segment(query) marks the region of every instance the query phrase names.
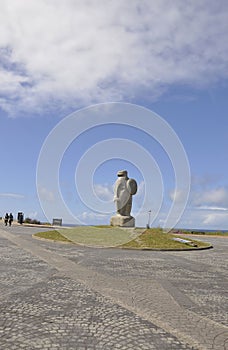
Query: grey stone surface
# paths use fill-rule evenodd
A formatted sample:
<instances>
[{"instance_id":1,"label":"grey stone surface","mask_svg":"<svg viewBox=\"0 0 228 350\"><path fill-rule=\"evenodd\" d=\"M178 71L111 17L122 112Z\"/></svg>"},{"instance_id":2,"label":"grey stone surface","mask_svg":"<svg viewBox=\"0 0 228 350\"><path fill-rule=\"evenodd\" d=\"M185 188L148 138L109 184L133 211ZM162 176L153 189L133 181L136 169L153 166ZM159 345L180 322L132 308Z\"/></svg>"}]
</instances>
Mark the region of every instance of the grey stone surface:
<instances>
[{"instance_id":1,"label":"grey stone surface","mask_svg":"<svg viewBox=\"0 0 228 350\"><path fill-rule=\"evenodd\" d=\"M210 242L215 246L213 250L182 252L155 252L84 248L69 244L62 244L33 239L30 235L38 229L19 226L7 227L0 226L0 300L1 304L0 315L0 349L160 349L228 349L227 314L226 296L227 290L227 238L209 238ZM209 240L205 236L201 240Z\"/></svg>"},{"instance_id":2,"label":"grey stone surface","mask_svg":"<svg viewBox=\"0 0 228 350\"><path fill-rule=\"evenodd\" d=\"M135 227L135 221L134 217L130 216L125 216L118 215L111 217L110 225L112 226L129 227Z\"/></svg>"},{"instance_id":3,"label":"grey stone surface","mask_svg":"<svg viewBox=\"0 0 228 350\"><path fill-rule=\"evenodd\" d=\"M137 184L135 180L128 178L128 173L126 170L122 170L117 173L118 178L115 183L114 190L114 200L116 207L116 215L111 217L110 226L131 227L135 227L135 219L131 216L132 202L132 196L136 194L137 190Z\"/></svg>"}]
</instances>

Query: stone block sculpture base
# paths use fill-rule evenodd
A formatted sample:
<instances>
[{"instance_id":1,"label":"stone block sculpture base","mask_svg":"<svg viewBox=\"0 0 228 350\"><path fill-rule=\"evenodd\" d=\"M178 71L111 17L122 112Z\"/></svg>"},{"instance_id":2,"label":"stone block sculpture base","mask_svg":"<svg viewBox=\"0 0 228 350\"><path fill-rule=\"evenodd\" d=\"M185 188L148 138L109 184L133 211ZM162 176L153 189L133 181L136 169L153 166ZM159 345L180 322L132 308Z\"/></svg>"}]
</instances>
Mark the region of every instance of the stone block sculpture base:
<instances>
[{"instance_id":1,"label":"stone block sculpture base","mask_svg":"<svg viewBox=\"0 0 228 350\"><path fill-rule=\"evenodd\" d=\"M110 224L111 226L128 227L135 227L135 221L134 217L130 216L125 216L118 215L111 217Z\"/></svg>"}]
</instances>

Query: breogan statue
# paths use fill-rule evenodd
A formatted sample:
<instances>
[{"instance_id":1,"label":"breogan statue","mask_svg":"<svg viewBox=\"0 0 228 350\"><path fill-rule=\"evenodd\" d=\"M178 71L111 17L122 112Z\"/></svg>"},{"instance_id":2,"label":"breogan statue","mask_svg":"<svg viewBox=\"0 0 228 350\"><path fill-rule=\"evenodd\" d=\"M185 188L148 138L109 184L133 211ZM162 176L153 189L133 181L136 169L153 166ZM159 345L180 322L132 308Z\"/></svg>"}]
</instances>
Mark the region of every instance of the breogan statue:
<instances>
[{"instance_id":1,"label":"breogan statue","mask_svg":"<svg viewBox=\"0 0 228 350\"><path fill-rule=\"evenodd\" d=\"M116 205L116 215L112 217L110 222L111 226L131 227L135 227L135 218L130 215L132 206L132 196L136 194L137 190L137 182L133 179L128 179L128 175L126 170L122 170L117 173L118 178L115 183L114 192L114 201Z\"/></svg>"}]
</instances>

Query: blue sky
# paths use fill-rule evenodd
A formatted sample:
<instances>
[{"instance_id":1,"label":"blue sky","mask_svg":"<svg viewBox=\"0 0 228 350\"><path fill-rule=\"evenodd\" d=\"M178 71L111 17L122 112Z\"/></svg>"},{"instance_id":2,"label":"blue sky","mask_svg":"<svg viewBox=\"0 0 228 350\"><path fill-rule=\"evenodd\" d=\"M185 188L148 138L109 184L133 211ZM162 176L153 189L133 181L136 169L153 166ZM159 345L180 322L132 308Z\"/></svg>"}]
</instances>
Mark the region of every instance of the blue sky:
<instances>
[{"instance_id":1,"label":"blue sky","mask_svg":"<svg viewBox=\"0 0 228 350\"><path fill-rule=\"evenodd\" d=\"M210 229L228 229L228 80L228 45L227 41L228 27L227 21L228 5L226 1L210 2L189 2L183 6L183 1L158 1L153 3L149 1L65 1L23 1L10 0L1 3L0 20L0 110L1 132L0 215L12 211L16 217L17 211L23 211L27 216L44 221L49 220L51 216L59 215L55 192L51 187L52 177L59 177L59 190L62 198L75 220L87 224L108 223L112 214L103 208L115 208L112 201L113 191L112 186L116 179L116 171L126 168L139 185L139 191L134 198L133 213L136 217L136 225L143 226L148 222L148 210L152 210L152 226L163 226L174 199L173 193L176 188L175 204L182 198L182 188L177 188L175 181L175 167L169 157L170 150L156 140L156 135L149 135L133 126L135 122L144 123L140 105L151 111L151 124L153 119L153 112L170 125L182 144L188 158L191 176L190 192L183 214L177 223L178 227ZM40 201L37 194L37 180L36 175L39 156L43 146L58 125L62 125L61 133L66 136L74 131L63 128L70 113L75 113L75 120L81 125L80 118L88 118L80 110L88 107L94 123L99 122L95 104L104 103L99 110L102 116L110 113L106 106L110 101L123 104L122 121L128 120L127 126L120 123L114 124L107 121L103 126L88 127L84 133L76 137L64 151L57 174L53 174L52 158L43 171L49 176L50 186L40 188ZM117 139L127 140L128 153L120 159L119 153L112 150L123 141ZM130 123L126 105L130 103L137 112ZM49 150L54 155L59 152L62 138L60 133L59 140ZM93 196L86 177L87 172L91 172ZM97 164L94 169L89 169L93 159ZM82 169L77 179L77 168L81 165ZM66 215L63 219L67 221L75 221ZM115 108L111 103L109 107L114 114ZM133 143L140 147L135 152ZM97 207L93 208L93 200Z\"/></svg>"}]
</instances>

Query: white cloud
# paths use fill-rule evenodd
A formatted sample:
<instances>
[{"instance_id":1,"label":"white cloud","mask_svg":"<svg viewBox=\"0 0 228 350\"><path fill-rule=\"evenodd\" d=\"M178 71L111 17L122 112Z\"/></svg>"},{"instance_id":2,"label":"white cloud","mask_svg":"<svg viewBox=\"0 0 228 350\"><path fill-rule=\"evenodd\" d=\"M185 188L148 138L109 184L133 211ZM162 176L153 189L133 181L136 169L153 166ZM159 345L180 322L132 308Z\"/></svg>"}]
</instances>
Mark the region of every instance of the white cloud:
<instances>
[{"instance_id":1,"label":"white cloud","mask_svg":"<svg viewBox=\"0 0 228 350\"><path fill-rule=\"evenodd\" d=\"M171 84L188 83L198 87L213 83L222 78L227 78L228 72L227 56L228 52L227 31L228 2L189 2L161 0L156 2L136 0L129 2L120 0L112 1L104 1L80 0L76 1L30 0L19 1L15 0L3 0L1 4L0 21L1 25L0 38L1 58L0 62L1 92L0 107L12 115L19 111L41 113L45 108L62 109L72 108L95 102L114 100L133 99L136 94L145 93L152 99L157 99Z\"/></svg>"},{"instance_id":2,"label":"white cloud","mask_svg":"<svg viewBox=\"0 0 228 350\"><path fill-rule=\"evenodd\" d=\"M206 216L203 221L203 224L207 226L215 228L217 227L221 229L227 229L228 225L227 223L228 221L228 217L227 213L211 213L207 215Z\"/></svg>"},{"instance_id":3,"label":"white cloud","mask_svg":"<svg viewBox=\"0 0 228 350\"><path fill-rule=\"evenodd\" d=\"M97 219L99 220L107 217L108 216L104 214L100 214L92 212L83 212L79 217L83 219L83 220L90 219Z\"/></svg>"},{"instance_id":4,"label":"white cloud","mask_svg":"<svg viewBox=\"0 0 228 350\"><path fill-rule=\"evenodd\" d=\"M103 224L101 225L108 224L109 226L110 220L110 216L103 214L95 213L91 211L90 212L84 211L84 212L77 216L77 217L82 223L83 224L90 225Z\"/></svg>"},{"instance_id":5,"label":"white cloud","mask_svg":"<svg viewBox=\"0 0 228 350\"><path fill-rule=\"evenodd\" d=\"M179 203L183 201L184 199L185 201L186 195L186 190L180 189L176 189L172 191L171 191L169 195L170 199L173 201L179 202Z\"/></svg>"},{"instance_id":6,"label":"white cloud","mask_svg":"<svg viewBox=\"0 0 228 350\"><path fill-rule=\"evenodd\" d=\"M0 197L4 197L8 198L19 199L25 198L25 196L20 194L12 193L0 193Z\"/></svg>"},{"instance_id":7,"label":"white cloud","mask_svg":"<svg viewBox=\"0 0 228 350\"><path fill-rule=\"evenodd\" d=\"M197 192L193 193L193 204L199 207L204 206L209 206L224 207L224 208L228 207L228 188L222 187L218 187L220 188L204 190Z\"/></svg>"},{"instance_id":8,"label":"white cloud","mask_svg":"<svg viewBox=\"0 0 228 350\"><path fill-rule=\"evenodd\" d=\"M228 228L228 224L227 226L228 220L228 215L227 211L223 210L217 210L217 208L213 210L212 208L208 209L201 210L192 208L188 208L184 213L179 222L177 225L178 228L196 229L209 230L227 230Z\"/></svg>"},{"instance_id":9,"label":"white cloud","mask_svg":"<svg viewBox=\"0 0 228 350\"><path fill-rule=\"evenodd\" d=\"M101 200L106 201L113 201L113 195L114 197L113 190L113 186L106 184L95 184L93 188L95 193Z\"/></svg>"},{"instance_id":10,"label":"white cloud","mask_svg":"<svg viewBox=\"0 0 228 350\"><path fill-rule=\"evenodd\" d=\"M220 211L228 211L228 208L219 207L209 206L202 206L197 208L200 210L205 210Z\"/></svg>"},{"instance_id":11,"label":"white cloud","mask_svg":"<svg viewBox=\"0 0 228 350\"><path fill-rule=\"evenodd\" d=\"M188 205L181 219L177 226L180 227L192 229L215 229L222 230L227 229L228 217L228 187L222 187L212 188L213 179L206 178L198 179L196 183L194 183L191 191L190 198Z\"/></svg>"},{"instance_id":12,"label":"white cloud","mask_svg":"<svg viewBox=\"0 0 228 350\"><path fill-rule=\"evenodd\" d=\"M55 196L53 192L43 187L39 187L39 195L41 199L45 201L52 202L55 200Z\"/></svg>"}]
</instances>

